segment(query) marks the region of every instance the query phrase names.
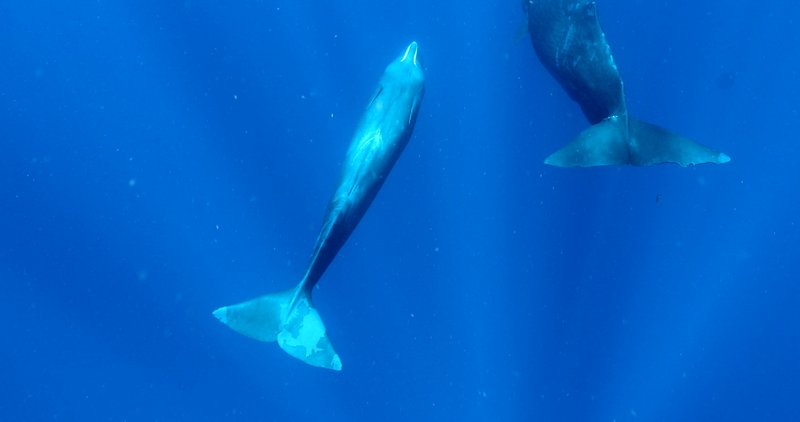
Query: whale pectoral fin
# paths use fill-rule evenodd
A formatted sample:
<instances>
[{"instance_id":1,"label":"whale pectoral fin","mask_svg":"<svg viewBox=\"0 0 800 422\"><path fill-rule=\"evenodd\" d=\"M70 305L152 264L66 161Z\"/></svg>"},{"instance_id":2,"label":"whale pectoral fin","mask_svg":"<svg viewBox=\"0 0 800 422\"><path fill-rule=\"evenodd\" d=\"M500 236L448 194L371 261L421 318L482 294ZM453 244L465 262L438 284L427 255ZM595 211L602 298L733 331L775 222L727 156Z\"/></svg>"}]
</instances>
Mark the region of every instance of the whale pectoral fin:
<instances>
[{"instance_id":1,"label":"whale pectoral fin","mask_svg":"<svg viewBox=\"0 0 800 422\"><path fill-rule=\"evenodd\" d=\"M413 102L411 107L409 108L409 112L406 123L409 127L413 126L417 108L418 108L420 99L419 98L415 98Z\"/></svg>"},{"instance_id":2,"label":"whale pectoral fin","mask_svg":"<svg viewBox=\"0 0 800 422\"><path fill-rule=\"evenodd\" d=\"M579 134L576 138L563 148L557 151L546 158L545 163L550 165L562 167L583 167L624 164L629 163L629 153L626 141L626 129L624 125L625 119L614 116L604 120L590 127Z\"/></svg>"},{"instance_id":3,"label":"whale pectoral fin","mask_svg":"<svg viewBox=\"0 0 800 422\"><path fill-rule=\"evenodd\" d=\"M234 330L249 337L266 342L277 341L280 347L290 355L311 365L341 371L341 361L328 339L324 325L319 314L313 305L307 293L301 291L295 299L295 289L264 296L239 304L220 308L213 312L214 316Z\"/></svg>"},{"instance_id":4,"label":"whale pectoral fin","mask_svg":"<svg viewBox=\"0 0 800 422\"><path fill-rule=\"evenodd\" d=\"M376 98L380 95L383 90L383 86L381 85L379 85L375 92L372 96L368 104L367 108L371 107Z\"/></svg>"},{"instance_id":5,"label":"whale pectoral fin","mask_svg":"<svg viewBox=\"0 0 800 422\"><path fill-rule=\"evenodd\" d=\"M665 163L674 163L684 166L708 163L722 164L730 161L730 157L726 154L707 147L692 140L673 133L661 127L629 117L629 141L631 153L631 164L644 166Z\"/></svg>"}]
</instances>

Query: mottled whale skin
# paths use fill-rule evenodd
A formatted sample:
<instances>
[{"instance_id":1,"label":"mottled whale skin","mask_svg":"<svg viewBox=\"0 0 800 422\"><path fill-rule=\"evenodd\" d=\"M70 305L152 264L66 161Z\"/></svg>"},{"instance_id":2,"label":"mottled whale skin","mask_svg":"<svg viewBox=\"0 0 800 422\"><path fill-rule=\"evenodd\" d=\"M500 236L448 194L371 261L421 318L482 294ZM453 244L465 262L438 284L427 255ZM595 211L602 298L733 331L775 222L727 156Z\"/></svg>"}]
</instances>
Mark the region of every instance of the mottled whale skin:
<instances>
[{"instance_id":1,"label":"mottled whale skin","mask_svg":"<svg viewBox=\"0 0 800 422\"><path fill-rule=\"evenodd\" d=\"M276 341L288 354L313 366L341 370L342 364L327 335L325 327L311 299L312 290L364 215L410 139L424 92L424 76L418 57L418 44L412 41L401 57L389 64L360 121L347 153L339 183L329 203L322 228L316 242L307 271L297 286L284 292L262 296L246 302L217 309L213 315L239 333L266 342Z\"/></svg>"},{"instance_id":2,"label":"mottled whale skin","mask_svg":"<svg viewBox=\"0 0 800 422\"><path fill-rule=\"evenodd\" d=\"M684 166L705 163L725 163L731 160L729 156L652 124L638 120L628 115L622 80L599 22L595 2L591 0L524 0L523 5L528 17L528 28L533 46L540 61L573 100L577 102L592 126L582 132L569 144L546 159L547 164L564 167L580 167L627 164L644 166L665 163L674 163Z\"/></svg>"}]
</instances>

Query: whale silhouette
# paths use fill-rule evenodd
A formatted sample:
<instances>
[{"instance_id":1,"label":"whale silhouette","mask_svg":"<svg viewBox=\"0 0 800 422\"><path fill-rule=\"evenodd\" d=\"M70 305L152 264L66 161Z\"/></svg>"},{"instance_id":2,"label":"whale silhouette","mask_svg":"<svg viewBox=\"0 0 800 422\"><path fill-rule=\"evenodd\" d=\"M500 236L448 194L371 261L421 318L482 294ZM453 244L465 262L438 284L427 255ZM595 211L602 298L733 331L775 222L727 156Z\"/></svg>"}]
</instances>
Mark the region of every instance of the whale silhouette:
<instances>
[{"instance_id":1,"label":"whale silhouette","mask_svg":"<svg viewBox=\"0 0 800 422\"><path fill-rule=\"evenodd\" d=\"M674 163L684 166L705 163L725 163L731 160L729 156L657 126L629 116L624 96L623 83L598 20L595 2L591 0L524 0L523 5L528 17L528 29L533 46L540 61L573 100L577 102L592 126L582 132L566 146L547 157L544 163L564 167L581 167L626 164L644 166L665 163Z\"/></svg>"},{"instance_id":2,"label":"whale silhouette","mask_svg":"<svg viewBox=\"0 0 800 422\"><path fill-rule=\"evenodd\" d=\"M403 55L388 65L360 121L347 153L339 183L331 199L305 275L294 288L280 293L266 295L238 304L219 308L213 312L214 316L237 332L261 341L269 342L276 341L280 347L290 355L311 365L341 371L342 364L327 335L325 327L311 299L312 290L366 212L411 137L424 91L424 76L418 58L418 44L412 41Z\"/></svg>"}]
</instances>

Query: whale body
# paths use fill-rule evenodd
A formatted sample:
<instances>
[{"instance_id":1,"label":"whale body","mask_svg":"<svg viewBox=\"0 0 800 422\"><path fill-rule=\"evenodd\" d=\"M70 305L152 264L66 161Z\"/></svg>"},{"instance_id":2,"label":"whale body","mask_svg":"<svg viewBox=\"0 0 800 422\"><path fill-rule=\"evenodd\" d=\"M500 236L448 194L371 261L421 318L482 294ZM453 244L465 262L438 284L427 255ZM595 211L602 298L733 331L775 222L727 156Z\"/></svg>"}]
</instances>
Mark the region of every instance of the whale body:
<instances>
[{"instance_id":1,"label":"whale body","mask_svg":"<svg viewBox=\"0 0 800 422\"><path fill-rule=\"evenodd\" d=\"M725 163L731 160L729 156L657 126L634 118L628 115L622 80L599 22L595 2L591 0L524 0L523 5L528 17L528 28L533 46L540 61L566 92L580 107L592 126L582 132L566 146L548 157L544 163L564 167L581 167L626 164L645 166L662 163L674 163L684 166L705 163Z\"/></svg>"},{"instance_id":2,"label":"whale body","mask_svg":"<svg viewBox=\"0 0 800 422\"><path fill-rule=\"evenodd\" d=\"M292 356L314 366L341 371L342 364L327 335L325 327L311 299L312 290L366 212L411 137L424 91L424 75L418 59L418 44L412 41L403 55L388 65L361 119L346 155L340 180L331 199L305 275L294 288L280 293L266 295L238 304L219 308L213 312L214 316L237 332L261 341L269 342L276 341L281 348Z\"/></svg>"}]
</instances>

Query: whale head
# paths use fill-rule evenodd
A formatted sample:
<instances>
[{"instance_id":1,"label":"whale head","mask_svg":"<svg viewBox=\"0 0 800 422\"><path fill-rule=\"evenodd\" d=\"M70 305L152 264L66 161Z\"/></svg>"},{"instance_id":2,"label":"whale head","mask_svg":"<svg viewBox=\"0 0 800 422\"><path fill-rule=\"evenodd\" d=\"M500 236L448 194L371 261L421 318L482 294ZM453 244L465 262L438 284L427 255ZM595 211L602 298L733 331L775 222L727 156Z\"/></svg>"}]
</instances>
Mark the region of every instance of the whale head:
<instances>
[{"instance_id":1,"label":"whale head","mask_svg":"<svg viewBox=\"0 0 800 422\"><path fill-rule=\"evenodd\" d=\"M417 65L418 44L414 40L407 48L404 54L400 60L402 62L410 61L412 64Z\"/></svg>"},{"instance_id":2,"label":"whale head","mask_svg":"<svg viewBox=\"0 0 800 422\"><path fill-rule=\"evenodd\" d=\"M378 118L382 120L388 115L393 115L392 119L398 122L403 122L400 128L412 127L422 98L425 90L424 75L420 60L418 44L413 41L406 49L402 55L393 61L387 66L371 99L368 106L368 113L364 118L368 120ZM379 113L377 117L373 113Z\"/></svg>"},{"instance_id":3,"label":"whale head","mask_svg":"<svg viewBox=\"0 0 800 422\"><path fill-rule=\"evenodd\" d=\"M402 86L413 91L421 92L424 88L424 75L421 64L418 45L415 41L410 43L403 54L397 59L388 65L381 80L382 87L393 86Z\"/></svg>"}]
</instances>

